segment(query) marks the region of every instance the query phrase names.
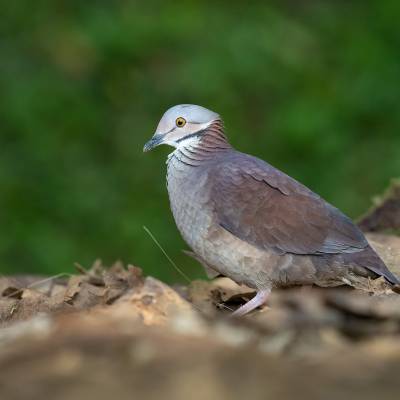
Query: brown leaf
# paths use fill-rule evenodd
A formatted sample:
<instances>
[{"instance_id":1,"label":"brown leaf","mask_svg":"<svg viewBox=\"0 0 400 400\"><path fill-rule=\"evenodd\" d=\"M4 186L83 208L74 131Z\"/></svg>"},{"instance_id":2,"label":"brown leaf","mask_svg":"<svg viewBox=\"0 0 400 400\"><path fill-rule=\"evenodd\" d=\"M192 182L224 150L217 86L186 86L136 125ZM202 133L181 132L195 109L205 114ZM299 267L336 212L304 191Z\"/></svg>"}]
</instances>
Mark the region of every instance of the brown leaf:
<instances>
[{"instance_id":1,"label":"brown leaf","mask_svg":"<svg viewBox=\"0 0 400 400\"><path fill-rule=\"evenodd\" d=\"M361 229L366 232L381 232L389 230L400 230L400 179L393 179L389 188L382 197L378 197L375 201L375 205L362 217L360 219L358 223Z\"/></svg>"},{"instance_id":2,"label":"brown leaf","mask_svg":"<svg viewBox=\"0 0 400 400\"><path fill-rule=\"evenodd\" d=\"M160 281L151 277L147 277L141 285L129 290L121 297L108 307L99 307L93 310L93 313L106 314L118 320L123 320L127 318L133 321L137 320L141 321L146 325L164 325L168 323L169 319L175 315L194 312L192 305L185 300L174 290Z\"/></svg>"},{"instance_id":3,"label":"brown leaf","mask_svg":"<svg viewBox=\"0 0 400 400\"><path fill-rule=\"evenodd\" d=\"M400 278L400 237L394 235L390 235L378 233L368 233L367 236L368 241L378 254L383 260L390 270Z\"/></svg>"},{"instance_id":4,"label":"brown leaf","mask_svg":"<svg viewBox=\"0 0 400 400\"><path fill-rule=\"evenodd\" d=\"M143 284L143 280L142 273L141 269L133 266L132 265L128 265L127 269L124 268L122 263L117 263L104 273L104 283L106 287L105 296L105 303L110 304L120 297L126 292L130 289Z\"/></svg>"},{"instance_id":5,"label":"brown leaf","mask_svg":"<svg viewBox=\"0 0 400 400\"><path fill-rule=\"evenodd\" d=\"M189 300L198 308L206 314L211 315L215 314L219 309L231 312L239 305L247 301L253 297L255 293L254 290L244 285L239 285L230 279L223 277L215 279L212 281L202 281L198 280L194 281L189 285L187 295Z\"/></svg>"}]
</instances>

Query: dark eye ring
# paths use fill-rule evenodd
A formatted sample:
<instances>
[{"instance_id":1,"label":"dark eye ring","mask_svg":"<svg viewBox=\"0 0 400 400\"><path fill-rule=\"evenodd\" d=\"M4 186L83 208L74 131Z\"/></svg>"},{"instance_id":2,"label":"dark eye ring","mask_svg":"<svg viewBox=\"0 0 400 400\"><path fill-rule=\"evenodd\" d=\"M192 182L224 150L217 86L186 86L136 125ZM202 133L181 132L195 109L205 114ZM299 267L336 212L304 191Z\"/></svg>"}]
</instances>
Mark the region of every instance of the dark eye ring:
<instances>
[{"instance_id":1,"label":"dark eye ring","mask_svg":"<svg viewBox=\"0 0 400 400\"><path fill-rule=\"evenodd\" d=\"M176 120L176 126L178 127L182 127L186 124L186 120L184 118L180 117L179 116Z\"/></svg>"}]
</instances>

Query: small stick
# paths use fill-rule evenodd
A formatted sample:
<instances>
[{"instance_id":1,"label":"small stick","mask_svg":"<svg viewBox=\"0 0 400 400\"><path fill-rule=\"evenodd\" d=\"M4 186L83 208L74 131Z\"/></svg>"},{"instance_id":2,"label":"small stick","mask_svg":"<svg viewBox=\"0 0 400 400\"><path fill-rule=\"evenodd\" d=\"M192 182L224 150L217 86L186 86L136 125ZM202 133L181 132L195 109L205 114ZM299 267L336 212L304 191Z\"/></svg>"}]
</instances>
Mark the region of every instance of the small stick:
<instances>
[{"instance_id":1,"label":"small stick","mask_svg":"<svg viewBox=\"0 0 400 400\"><path fill-rule=\"evenodd\" d=\"M39 281L36 281L29 285L23 288L18 289L13 292L7 294L5 297L11 297L21 292L26 289L34 288L34 287L55 279L65 276L67 276L71 277L73 275L69 273L61 273L54 276L43 279Z\"/></svg>"},{"instance_id":2,"label":"small stick","mask_svg":"<svg viewBox=\"0 0 400 400\"><path fill-rule=\"evenodd\" d=\"M166 257L171 264L182 277L190 284L191 282L190 278L183 272L169 256L154 236L146 226L143 226L143 228L148 234L154 242L159 248ZM222 303L218 303L217 306L220 307L225 308L231 311L233 311L231 308ZM203 311L201 310L198 307L194 307L200 311L203 315Z\"/></svg>"},{"instance_id":3,"label":"small stick","mask_svg":"<svg viewBox=\"0 0 400 400\"><path fill-rule=\"evenodd\" d=\"M191 283L191 281L189 277L183 272L169 256L157 240L154 236L146 226L143 226L143 228L146 232L151 238L154 242L159 248L166 257L167 259L179 274L189 283Z\"/></svg>"}]
</instances>

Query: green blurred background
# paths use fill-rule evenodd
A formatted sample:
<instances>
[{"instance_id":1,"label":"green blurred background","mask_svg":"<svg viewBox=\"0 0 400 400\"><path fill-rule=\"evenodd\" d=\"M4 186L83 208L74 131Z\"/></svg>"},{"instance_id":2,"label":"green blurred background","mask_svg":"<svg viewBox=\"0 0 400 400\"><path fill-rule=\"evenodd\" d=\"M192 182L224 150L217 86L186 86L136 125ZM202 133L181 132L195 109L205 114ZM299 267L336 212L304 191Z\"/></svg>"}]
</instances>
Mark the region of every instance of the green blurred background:
<instances>
[{"instance_id":1,"label":"green blurred background","mask_svg":"<svg viewBox=\"0 0 400 400\"><path fill-rule=\"evenodd\" d=\"M170 212L165 185L165 158L171 150L165 147L148 154L142 154L143 143L150 138L163 112L176 103L196 103L218 112L224 117L229 137L237 148L263 158L306 184L351 216L356 217L368 208L372 196L382 191L391 177L400 175L400 3L394 0L374 1L255 1L248 5L226 1L113 1L39 0L32 2L22 1L2 2L0 28L0 273L32 272L53 274L72 270L75 260L86 266L99 257L108 263L120 259L140 266L148 273L169 281L181 279L142 228L145 224L163 245L171 257L192 277L201 276L201 269L180 251L186 247L176 229Z\"/></svg>"}]
</instances>

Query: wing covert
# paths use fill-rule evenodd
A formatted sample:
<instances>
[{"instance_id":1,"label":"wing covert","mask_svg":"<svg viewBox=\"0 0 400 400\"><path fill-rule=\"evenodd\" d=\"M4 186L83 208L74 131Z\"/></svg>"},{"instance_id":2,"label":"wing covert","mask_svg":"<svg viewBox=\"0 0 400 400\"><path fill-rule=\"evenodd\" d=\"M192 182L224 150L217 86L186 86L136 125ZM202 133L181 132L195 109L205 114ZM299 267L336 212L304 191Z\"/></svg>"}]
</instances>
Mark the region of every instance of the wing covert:
<instances>
[{"instance_id":1,"label":"wing covert","mask_svg":"<svg viewBox=\"0 0 400 400\"><path fill-rule=\"evenodd\" d=\"M358 252L367 247L368 243L362 233L349 218L300 183L261 160L243 153L235 152L217 168L212 194L216 216L221 226L232 234L254 246L263 249L272 249L279 253L310 254L330 254Z\"/></svg>"}]
</instances>

